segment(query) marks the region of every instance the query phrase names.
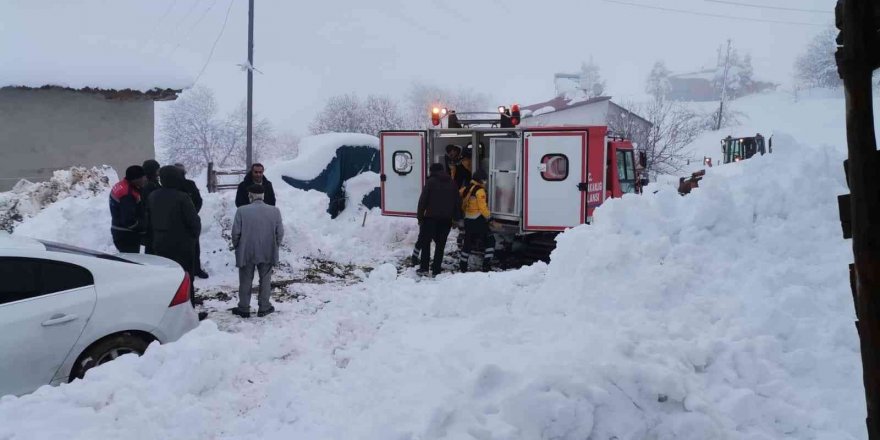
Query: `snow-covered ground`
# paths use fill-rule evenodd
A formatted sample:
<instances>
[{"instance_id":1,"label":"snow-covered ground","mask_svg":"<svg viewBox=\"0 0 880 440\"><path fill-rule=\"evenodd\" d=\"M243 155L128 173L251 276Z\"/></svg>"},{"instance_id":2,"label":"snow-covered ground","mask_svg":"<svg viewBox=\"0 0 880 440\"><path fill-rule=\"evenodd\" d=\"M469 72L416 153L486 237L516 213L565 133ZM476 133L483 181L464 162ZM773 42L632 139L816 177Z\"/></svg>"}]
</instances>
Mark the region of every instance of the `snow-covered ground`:
<instances>
[{"instance_id":1,"label":"snow-covered ground","mask_svg":"<svg viewBox=\"0 0 880 440\"><path fill-rule=\"evenodd\" d=\"M363 211L351 210L334 221L325 212L326 196L275 185L288 234L284 257L290 275L306 267L304 256L374 267L362 282L286 287L305 294L296 301L277 304L280 313L246 321L219 313L176 343L151 347L142 358L126 357L90 371L84 380L23 396L0 398L0 439L56 438L384 439L854 439L866 437L859 351L846 266L853 256L841 236L835 196L847 191L842 177L843 146L830 137L809 143L819 115L803 112L803 123L774 129L774 154L710 170L698 190L683 198L672 187L657 187L659 192L609 201L596 212L597 223L563 233L551 262L506 272L442 275L436 279L417 280L411 269L401 271L394 265L409 252L414 236L412 221L384 218L372 210L362 228ZM107 250L110 237L103 237L106 193L57 208L58 202L17 227L18 232ZM201 214L206 227L202 247L213 287L232 286L234 271L223 230L233 211L232 194L210 195ZM92 213L90 219L65 213Z\"/></svg>"}]
</instances>

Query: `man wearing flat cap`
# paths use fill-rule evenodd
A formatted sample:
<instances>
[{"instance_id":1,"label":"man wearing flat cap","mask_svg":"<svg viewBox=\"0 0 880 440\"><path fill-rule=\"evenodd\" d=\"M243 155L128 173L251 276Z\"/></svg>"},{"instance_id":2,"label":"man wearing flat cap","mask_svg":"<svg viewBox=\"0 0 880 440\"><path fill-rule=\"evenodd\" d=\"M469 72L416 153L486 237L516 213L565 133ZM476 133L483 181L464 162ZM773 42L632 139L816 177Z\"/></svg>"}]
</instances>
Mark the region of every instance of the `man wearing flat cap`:
<instances>
[{"instance_id":1,"label":"man wearing flat cap","mask_svg":"<svg viewBox=\"0 0 880 440\"><path fill-rule=\"evenodd\" d=\"M236 265L239 270L239 305L232 309L232 313L243 318L249 318L252 286L255 269L259 274L259 290L257 316L262 317L276 311L270 302L271 286L271 273L273 268L279 261L279 247L283 239L284 232L280 210L264 202L265 190L262 185L252 184L247 189L249 204L243 205L237 209L232 230L232 242L235 249Z\"/></svg>"}]
</instances>

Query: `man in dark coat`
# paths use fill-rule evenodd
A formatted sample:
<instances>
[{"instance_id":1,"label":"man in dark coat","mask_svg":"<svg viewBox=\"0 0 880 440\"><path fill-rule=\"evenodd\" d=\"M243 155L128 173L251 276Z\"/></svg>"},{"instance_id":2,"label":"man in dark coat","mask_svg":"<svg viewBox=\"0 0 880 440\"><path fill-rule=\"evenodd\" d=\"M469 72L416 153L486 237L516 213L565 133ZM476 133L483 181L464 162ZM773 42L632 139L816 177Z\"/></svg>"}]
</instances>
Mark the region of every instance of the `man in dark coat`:
<instances>
[{"instance_id":1,"label":"man in dark coat","mask_svg":"<svg viewBox=\"0 0 880 440\"><path fill-rule=\"evenodd\" d=\"M276 200L274 190L271 182L265 178L264 173L265 167L259 163L254 163L249 172L238 186L235 203L237 208L250 203L248 193L248 189L254 184L258 184L262 186L264 190L264 203L273 206L276 204Z\"/></svg>"},{"instance_id":2,"label":"man in dark coat","mask_svg":"<svg viewBox=\"0 0 880 440\"><path fill-rule=\"evenodd\" d=\"M183 190L184 176L175 166L165 166L160 169L161 188L153 191L148 201L149 213L149 223L153 236L153 247L155 254L176 261L191 278L195 269L195 255L196 245L201 229L200 219L190 198ZM191 301L196 300L191 294Z\"/></svg>"},{"instance_id":3,"label":"man in dark coat","mask_svg":"<svg viewBox=\"0 0 880 440\"><path fill-rule=\"evenodd\" d=\"M436 276L440 273L447 239L453 222L461 218L461 203L459 191L449 175L445 172L443 164L435 163L430 168L431 173L423 189L418 202L417 215L420 227L418 242L418 246L421 251L419 274L426 274L430 263L432 275ZM435 246L433 261L430 261L430 247L432 240Z\"/></svg>"},{"instance_id":4,"label":"man in dark coat","mask_svg":"<svg viewBox=\"0 0 880 440\"><path fill-rule=\"evenodd\" d=\"M184 176L184 184L183 191L187 193L194 205L198 214L203 206L203 201L196 183L190 179L186 179L186 170L184 165L180 163L175 163L174 166L178 168ZM195 269L194 275L203 279L207 279L209 276L202 268L200 256L200 240L197 240L195 254L196 254Z\"/></svg>"},{"instance_id":5,"label":"man in dark coat","mask_svg":"<svg viewBox=\"0 0 880 440\"><path fill-rule=\"evenodd\" d=\"M139 253L142 239L142 235L145 229L145 220L144 201L141 191L147 180L142 167L135 165L127 168L124 179L119 181L112 187L109 198L109 207L111 215L111 233L114 244L119 252L132 253Z\"/></svg>"},{"instance_id":6,"label":"man in dark coat","mask_svg":"<svg viewBox=\"0 0 880 440\"><path fill-rule=\"evenodd\" d=\"M144 161L142 166L146 175L147 182L141 190L144 203L146 206L150 194L155 190L161 187L159 180L159 173L160 165L155 159L150 159L145 161ZM150 231L145 231L143 243L144 245L146 254L154 254L152 247L152 237Z\"/></svg>"}]
</instances>

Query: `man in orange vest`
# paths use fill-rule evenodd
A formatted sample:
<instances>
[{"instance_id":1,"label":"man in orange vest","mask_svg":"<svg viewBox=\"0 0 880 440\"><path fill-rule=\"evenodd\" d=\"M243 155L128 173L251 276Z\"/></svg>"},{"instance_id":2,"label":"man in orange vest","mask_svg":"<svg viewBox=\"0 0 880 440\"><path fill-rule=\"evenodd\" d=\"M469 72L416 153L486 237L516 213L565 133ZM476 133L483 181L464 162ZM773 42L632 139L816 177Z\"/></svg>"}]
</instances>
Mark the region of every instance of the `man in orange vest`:
<instances>
[{"instance_id":1,"label":"man in orange vest","mask_svg":"<svg viewBox=\"0 0 880 440\"><path fill-rule=\"evenodd\" d=\"M480 169L475 172L470 184L460 190L462 202L462 207L464 218L464 231L465 235L460 253L459 268L461 272L467 272L471 253L482 245L484 250L482 271L490 271L491 263L494 258L495 242L489 226L494 223L491 218L491 214L488 206L485 185L487 178L486 170Z\"/></svg>"}]
</instances>

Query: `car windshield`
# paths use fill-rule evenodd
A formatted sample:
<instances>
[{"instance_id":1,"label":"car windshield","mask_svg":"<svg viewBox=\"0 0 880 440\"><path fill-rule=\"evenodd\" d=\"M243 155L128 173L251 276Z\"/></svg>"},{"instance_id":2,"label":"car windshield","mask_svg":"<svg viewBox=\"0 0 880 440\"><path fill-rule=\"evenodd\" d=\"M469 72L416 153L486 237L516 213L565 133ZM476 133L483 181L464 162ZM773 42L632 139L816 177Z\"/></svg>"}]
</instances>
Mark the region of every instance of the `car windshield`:
<instances>
[{"instance_id":1,"label":"car windshield","mask_svg":"<svg viewBox=\"0 0 880 440\"><path fill-rule=\"evenodd\" d=\"M81 248L64 244L42 240L37 240L44 245L47 251L52 252L57 252L80 255L93 257L108 260L122 262L132 264L140 264L117 256Z\"/></svg>"}]
</instances>

